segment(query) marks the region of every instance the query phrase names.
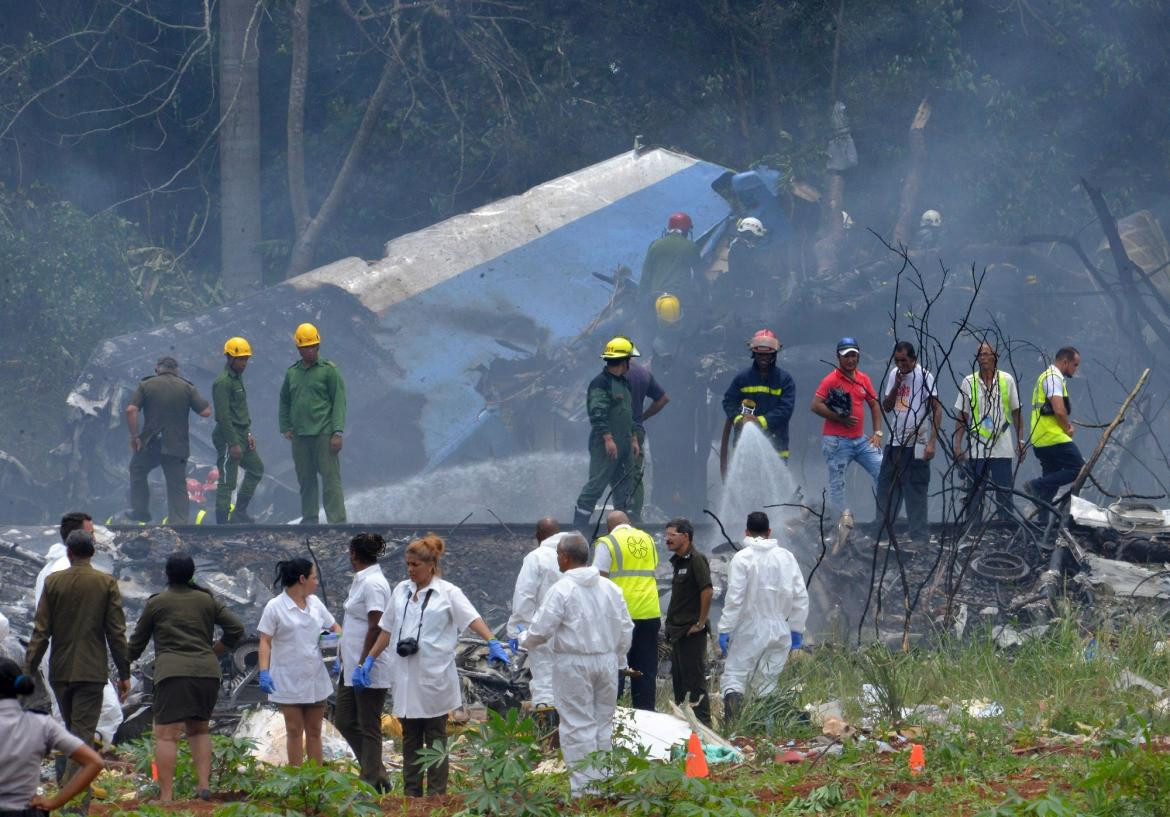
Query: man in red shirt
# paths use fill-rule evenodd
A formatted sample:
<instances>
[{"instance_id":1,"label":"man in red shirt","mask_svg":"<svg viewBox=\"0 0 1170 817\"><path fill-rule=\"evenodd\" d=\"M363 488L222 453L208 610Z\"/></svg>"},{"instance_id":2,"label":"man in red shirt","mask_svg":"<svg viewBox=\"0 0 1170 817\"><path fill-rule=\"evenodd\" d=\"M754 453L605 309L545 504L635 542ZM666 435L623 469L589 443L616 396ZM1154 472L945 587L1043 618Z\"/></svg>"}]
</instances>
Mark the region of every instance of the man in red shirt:
<instances>
[{"instance_id":1,"label":"man in red shirt","mask_svg":"<svg viewBox=\"0 0 1170 817\"><path fill-rule=\"evenodd\" d=\"M845 490L845 476L848 465L855 460L870 474L876 486L882 461L881 444L883 435L880 408L876 392L868 376L859 370L859 345L852 337L841 338L837 346L837 367L821 381L812 400L811 411L824 419L822 449L828 468L827 502L830 510L838 515L846 509ZM874 431L871 437L865 437L864 408L869 407Z\"/></svg>"}]
</instances>

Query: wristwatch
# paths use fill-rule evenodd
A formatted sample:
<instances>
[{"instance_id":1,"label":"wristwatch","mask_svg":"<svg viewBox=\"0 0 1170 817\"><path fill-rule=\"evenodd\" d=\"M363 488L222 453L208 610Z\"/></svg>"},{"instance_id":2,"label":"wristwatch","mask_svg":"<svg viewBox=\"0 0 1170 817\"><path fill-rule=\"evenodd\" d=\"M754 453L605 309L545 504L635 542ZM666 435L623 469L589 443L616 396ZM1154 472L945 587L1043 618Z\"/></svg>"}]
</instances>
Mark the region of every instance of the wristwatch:
<instances>
[{"instance_id":1,"label":"wristwatch","mask_svg":"<svg viewBox=\"0 0 1170 817\"><path fill-rule=\"evenodd\" d=\"M884 431L879 429L874 432L874 436L880 437L879 438L884 436Z\"/></svg>"}]
</instances>

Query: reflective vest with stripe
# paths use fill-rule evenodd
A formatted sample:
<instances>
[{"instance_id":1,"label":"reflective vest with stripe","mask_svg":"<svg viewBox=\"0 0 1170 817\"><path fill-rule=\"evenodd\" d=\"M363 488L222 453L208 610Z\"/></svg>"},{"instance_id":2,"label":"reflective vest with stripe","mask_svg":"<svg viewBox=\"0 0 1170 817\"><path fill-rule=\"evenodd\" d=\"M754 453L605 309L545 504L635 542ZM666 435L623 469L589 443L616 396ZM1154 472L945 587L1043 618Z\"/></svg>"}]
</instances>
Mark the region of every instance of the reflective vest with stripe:
<instances>
[{"instance_id":1,"label":"reflective vest with stripe","mask_svg":"<svg viewBox=\"0 0 1170 817\"><path fill-rule=\"evenodd\" d=\"M655 570L658 563L658 554L654 540L648 533L631 527L623 527L599 539L598 544L607 547L611 560L609 577L622 591L631 618L635 620L658 618L661 614Z\"/></svg>"},{"instance_id":2,"label":"reflective vest with stripe","mask_svg":"<svg viewBox=\"0 0 1170 817\"><path fill-rule=\"evenodd\" d=\"M1041 373L1034 387L1032 399L1031 424L1031 442L1034 448L1045 447L1073 441L1071 437L1065 432L1055 416L1051 414L1042 414L1041 409L1047 400L1044 385L1045 380L1052 374L1053 366ZM1062 391L1067 411L1068 403L1067 382L1062 377Z\"/></svg>"},{"instance_id":3,"label":"reflective vest with stripe","mask_svg":"<svg viewBox=\"0 0 1170 817\"><path fill-rule=\"evenodd\" d=\"M971 414L971 425L977 434L989 440L995 437L1001 429L989 427L991 412L989 406L985 416L981 416L979 409L979 398L981 379L977 371L973 374L970 392ZM1007 379L1004 373L997 371L997 375L1000 399L1002 408L1003 427L1011 423L1011 417Z\"/></svg>"}]
</instances>

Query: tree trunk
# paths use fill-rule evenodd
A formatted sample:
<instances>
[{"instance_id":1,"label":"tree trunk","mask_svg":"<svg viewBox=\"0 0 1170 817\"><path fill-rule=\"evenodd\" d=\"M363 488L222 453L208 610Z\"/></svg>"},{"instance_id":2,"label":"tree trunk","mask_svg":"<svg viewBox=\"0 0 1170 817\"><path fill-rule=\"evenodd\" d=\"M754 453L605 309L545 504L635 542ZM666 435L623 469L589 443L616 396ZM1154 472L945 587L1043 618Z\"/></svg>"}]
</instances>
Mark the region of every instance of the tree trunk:
<instances>
[{"instance_id":1,"label":"tree trunk","mask_svg":"<svg viewBox=\"0 0 1170 817\"><path fill-rule=\"evenodd\" d=\"M221 125L218 138L220 159L221 284L229 297L239 298L259 289L262 283L262 266L259 248L261 237L260 193L260 118L258 72L258 0L220 0L219 14L220 30L219 81Z\"/></svg>"},{"instance_id":2,"label":"tree trunk","mask_svg":"<svg viewBox=\"0 0 1170 817\"><path fill-rule=\"evenodd\" d=\"M287 140L288 185L294 228L294 238L299 239L310 222L306 191L304 157L304 109L307 84L308 60L308 38L309 0L296 0L292 21L292 55L288 107Z\"/></svg>"},{"instance_id":3,"label":"tree trunk","mask_svg":"<svg viewBox=\"0 0 1170 817\"><path fill-rule=\"evenodd\" d=\"M931 113L931 107L927 99L923 99L919 106L909 131L910 162L908 171L903 183L900 199L898 218L893 231L893 247L908 246L926 157L924 130Z\"/></svg>"},{"instance_id":4,"label":"tree trunk","mask_svg":"<svg viewBox=\"0 0 1170 817\"><path fill-rule=\"evenodd\" d=\"M391 81L395 75L395 60L387 57L379 83L371 97L361 122L342 165L322 205L298 236L290 256L288 271L289 277L306 271L312 262L316 242L339 206L360 160L361 153L369 141L379 115L391 88Z\"/></svg>"}]
</instances>

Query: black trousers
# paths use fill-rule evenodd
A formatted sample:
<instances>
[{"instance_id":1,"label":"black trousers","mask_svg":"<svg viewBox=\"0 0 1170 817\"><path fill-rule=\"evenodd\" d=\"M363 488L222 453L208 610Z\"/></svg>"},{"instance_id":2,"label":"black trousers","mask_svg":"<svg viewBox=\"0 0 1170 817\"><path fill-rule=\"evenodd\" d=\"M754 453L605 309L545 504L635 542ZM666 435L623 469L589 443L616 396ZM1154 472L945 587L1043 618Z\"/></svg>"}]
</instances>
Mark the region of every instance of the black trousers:
<instances>
[{"instance_id":1,"label":"black trousers","mask_svg":"<svg viewBox=\"0 0 1170 817\"><path fill-rule=\"evenodd\" d=\"M424 771L418 756L419 750L446 741L447 714L431 718L400 718L403 734L403 762L404 794L409 797L419 797L424 795ZM449 761L445 760L425 771L427 795L443 794L447 790Z\"/></svg>"},{"instance_id":2,"label":"black trousers","mask_svg":"<svg viewBox=\"0 0 1170 817\"><path fill-rule=\"evenodd\" d=\"M642 672L642 677L630 679L631 696L633 708L655 711L656 683L658 660L658 634L661 623L659 618L635 620L631 646L627 654L627 661L629 668ZM619 682L619 697L624 692L624 675Z\"/></svg>"},{"instance_id":3,"label":"black trousers","mask_svg":"<svg viewBox=\"0 0 1170 817\"><path fill-rule=\"evenodd\" d=\"M706 666L707 632L705 631L691 635L684 633L671 639L671 675L675 702L681 705L689 697L696 717L704 724L711 726L708 685L705 672Z\"/></svg>"},{"instance_id":4,"label":"black trousers","mask_svg":"<svg viewBox=\"0 0 1170 817\"><path fill-rule=\"evenodd\" d=\"M386 783L388 779L382 756L381 717L387 695L388 689L368 689L358 690L351 686L338 684L334 714L334 723L354 752L359 762L361 779L375 788L381 783Z\"/></svg>"}]
</instances>

